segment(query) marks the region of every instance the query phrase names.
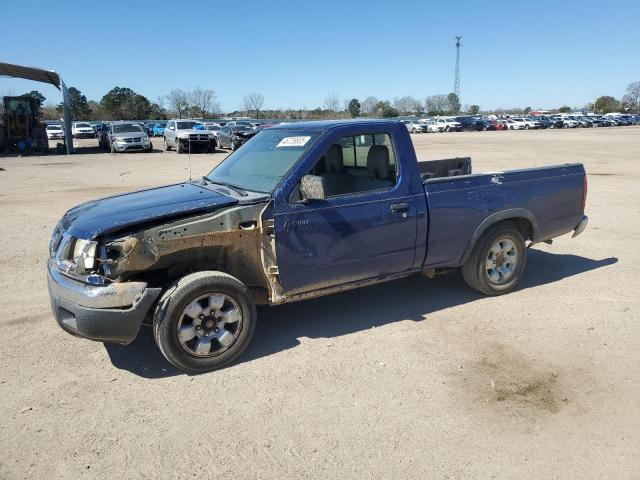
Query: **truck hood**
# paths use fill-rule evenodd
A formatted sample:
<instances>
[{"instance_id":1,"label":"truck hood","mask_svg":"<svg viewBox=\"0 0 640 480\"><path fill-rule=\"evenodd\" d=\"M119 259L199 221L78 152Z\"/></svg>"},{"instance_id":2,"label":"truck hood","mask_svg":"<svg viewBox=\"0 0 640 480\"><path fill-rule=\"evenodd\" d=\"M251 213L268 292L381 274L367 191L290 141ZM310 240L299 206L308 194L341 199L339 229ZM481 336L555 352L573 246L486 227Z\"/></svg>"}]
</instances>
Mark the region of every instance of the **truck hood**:
<instances>
[{"instance_id":1,"label":"truck hood","mask_svg":"<svg viewBox=\"0 0 640 480\"><path fill-rule=\"evenodd\" d=\"M61 221L62 228L69 234L77 238L88 239L93 239L100 235L110 233L136 225L162 219L166 219L192 213L208 211L237 204L238 200L232 197L210 190L201 187L198 182L171 185L128 193L88 202L73 208L64 215Z\"/></svg>"}]
</instances>

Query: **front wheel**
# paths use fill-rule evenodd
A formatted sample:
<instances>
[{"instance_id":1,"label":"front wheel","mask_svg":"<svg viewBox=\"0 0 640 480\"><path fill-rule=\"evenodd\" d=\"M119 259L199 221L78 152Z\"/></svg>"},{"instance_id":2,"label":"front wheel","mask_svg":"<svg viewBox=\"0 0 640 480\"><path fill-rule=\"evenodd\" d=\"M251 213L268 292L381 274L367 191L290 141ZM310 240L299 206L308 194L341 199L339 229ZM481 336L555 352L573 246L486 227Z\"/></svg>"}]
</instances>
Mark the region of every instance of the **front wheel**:
<instances>
[{"instance_id":1,"label":"front wheel","mask_svg":"<svg viewBox=\"0 0 640 480\"><path fill-rule=\"evenodd\" d=\"M527 257L527 250L522 233L513 224L499 224L490 228L480 237L468 259L462 267L462 274L465 281L471 288L487 295L493 296L507 293L513 290L520 280L525 268Z\"/></svg>"},{"instance_id":2,"label":"front wheel","mask_svg":"<svg viewBox=\"0 0 640 480\"><path fill-rule=\"evenodd\" d=\"M171 148L167 142L167 140L165 136L164 139L164 150L166 151L170 151L171 149Z\"/></svg>"},{"instance_id":3,"label":"front wheel","mask_svg":"<svg viewBox=\"0 0 640 480\"><path fill-rule=\"evenodd\" d=\"M204 271L191 274L184 277L166 291L155 309L153 324L153 330L156 343L167 360L180 369L190 372L199 373L219 369L234 360L244 351L251 339L255 329L257 313L249 290L237 279L225 273L216 271Z\"/></svg>"},{"instance_id":4,"label":"front wheel","mask_svg":"<svg viewBox=\"0 0 640 480\"><path fill-rule=\"evenodd\" d=\"M180 139L176 138L175 140L176 152L179 154L183 153L184 148Z\"/></svg>"}]
</instances>

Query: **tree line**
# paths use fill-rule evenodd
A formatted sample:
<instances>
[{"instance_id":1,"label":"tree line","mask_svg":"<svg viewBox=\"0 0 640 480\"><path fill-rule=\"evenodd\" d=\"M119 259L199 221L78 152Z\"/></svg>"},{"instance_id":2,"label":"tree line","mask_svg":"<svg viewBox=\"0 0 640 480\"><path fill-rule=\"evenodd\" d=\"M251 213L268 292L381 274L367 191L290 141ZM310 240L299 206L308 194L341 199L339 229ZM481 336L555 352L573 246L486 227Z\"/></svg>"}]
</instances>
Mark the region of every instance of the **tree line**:
<instances>
[{"instance_id":1,"label":"tree line","mask_svg":"<svg viewBox=\"0 0 640 480\"><path fill-rule=\"evenodd\" d=\"M170 118L216 118L224 115L279 119L325 119L351 117L367 117L386 118L410 115L440 116L445 115L491 113L528 114L532 107L497 109L482 113L479 105L462 105L456 93L429 95L422 101L410 96L396 97L391 100L368 96L362 100L355 98L341 99L337 93L330 93L325 100L323 106L312 109L264 109L265 98L261 93L253 92L245 95L238 109L231 112L222 112L215 90L197 87L191 90L175 89L153 101L129 88L115 86L98 101L90 100L76 87L70 87L68 91L71 120L164 120ZM621 99L606 95L584 106L586 110L601 114L613 112L625 112L640 113L640 81L630 83ZM41 110L43 120L54 120L63 116L63 105L45 104L46 97L36 90L23 94L35 99ZM554 110L561 113L573 111L571 107L564 105Z\"/></svg>"}]
</instances>

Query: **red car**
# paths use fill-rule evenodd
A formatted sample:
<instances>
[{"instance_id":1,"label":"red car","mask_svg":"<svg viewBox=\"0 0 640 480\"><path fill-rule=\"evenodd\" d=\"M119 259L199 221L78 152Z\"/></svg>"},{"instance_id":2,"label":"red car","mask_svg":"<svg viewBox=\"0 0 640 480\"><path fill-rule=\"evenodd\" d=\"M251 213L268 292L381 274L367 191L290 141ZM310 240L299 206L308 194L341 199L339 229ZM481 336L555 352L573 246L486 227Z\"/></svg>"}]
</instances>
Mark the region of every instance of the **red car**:
<instances>
[{"instance_id":1,"label":"red car","mask_svg":"<svg viewBox=\"0 0 640 480\"><path fill-rule=\"evenodd\" d=\"M489 120L489 123L493 125L494 125L496 130L506 130L509 128L503 120Z\"/></svg>"}]
</instances>

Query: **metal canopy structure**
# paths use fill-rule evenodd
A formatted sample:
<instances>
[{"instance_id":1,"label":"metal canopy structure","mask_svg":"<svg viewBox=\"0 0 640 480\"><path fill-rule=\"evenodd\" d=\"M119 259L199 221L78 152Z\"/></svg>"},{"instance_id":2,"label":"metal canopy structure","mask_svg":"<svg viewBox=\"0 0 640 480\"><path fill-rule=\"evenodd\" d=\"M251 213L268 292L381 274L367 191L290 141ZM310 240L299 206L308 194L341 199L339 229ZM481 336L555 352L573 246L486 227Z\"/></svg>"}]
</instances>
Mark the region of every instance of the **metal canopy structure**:
<instances>
[{"instance_id":1,"label":"metal canopy structure","mask_svg":"<svg viewBox=\"0 0 640 480\"><path fill-rule=\"evenodd\" d=\"M63 97L63 104L65 135L65 142L68 155L73 149L71 122L69 107L69 98L67 88L59 74L55 71L6 63L0 62L0 76L19 78L50 84L61 90Z\"/></svg>"}]
</instances>

